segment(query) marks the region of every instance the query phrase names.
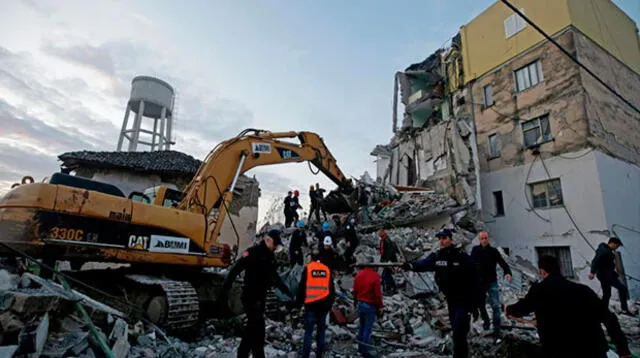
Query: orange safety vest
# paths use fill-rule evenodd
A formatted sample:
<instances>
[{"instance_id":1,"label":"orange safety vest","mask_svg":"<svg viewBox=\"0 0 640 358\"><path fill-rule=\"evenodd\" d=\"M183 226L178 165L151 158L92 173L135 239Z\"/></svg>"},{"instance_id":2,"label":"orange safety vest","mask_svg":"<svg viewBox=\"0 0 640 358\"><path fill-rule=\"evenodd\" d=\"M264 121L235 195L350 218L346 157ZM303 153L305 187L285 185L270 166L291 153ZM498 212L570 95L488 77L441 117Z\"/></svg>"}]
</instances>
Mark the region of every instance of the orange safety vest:
<instances>
[{"instance_id":1,"label":"orange safety vest","mask_svg":"<svg viewBox=\"0 0 640 358\"><path fill-rule=\"evenodd\" d=\"M330 291L330 269L325 265L319 262L311 262L306 266L307 272L305 298L305 304L317 301L327 297Z\"/></svg>"}]
</instances>

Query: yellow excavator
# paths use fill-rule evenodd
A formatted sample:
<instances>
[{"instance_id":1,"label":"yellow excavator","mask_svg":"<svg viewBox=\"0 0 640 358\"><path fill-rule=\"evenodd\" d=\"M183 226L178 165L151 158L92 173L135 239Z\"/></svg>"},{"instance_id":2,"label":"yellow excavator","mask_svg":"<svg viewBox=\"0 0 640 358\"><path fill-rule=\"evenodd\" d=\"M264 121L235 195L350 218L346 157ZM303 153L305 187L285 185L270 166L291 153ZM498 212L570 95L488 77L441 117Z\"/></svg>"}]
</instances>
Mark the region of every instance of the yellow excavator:
<instances>
[{"instance_id":1,"label":"yellow excavator","mask_svg":"<svg viewBox=\"0 0 640 358\"><path fill-rule=\"evenodd\" d=\"M207 268L223 268L231 265L232 255L230 246L217 242L224 219L227 214L239 176L254 167L275 164L308 161L338 185L337 195L342 196L347 209L355 208L348 196L354 191L351 180L346 178L320 136L311 132L275 132L247 129L235 137L221 143L209 153L192 180L182 192L163 186L125 197L119 189L111 185L60 173L53 174L48 183L27 183L14 187L0 199L0 242L13 249L39 259L50 265L61 259L73 263L94 262L130 263L128 268L76 271L77 277L89 284L118 297L125 297L156 323L171 330L180 330L194 326L205 314L205 305L213 301L219 280ZM0 255L9 256L16 253L2 245ZM296 137L300 143L281 140Z\"/></svg>"}]
</instances>

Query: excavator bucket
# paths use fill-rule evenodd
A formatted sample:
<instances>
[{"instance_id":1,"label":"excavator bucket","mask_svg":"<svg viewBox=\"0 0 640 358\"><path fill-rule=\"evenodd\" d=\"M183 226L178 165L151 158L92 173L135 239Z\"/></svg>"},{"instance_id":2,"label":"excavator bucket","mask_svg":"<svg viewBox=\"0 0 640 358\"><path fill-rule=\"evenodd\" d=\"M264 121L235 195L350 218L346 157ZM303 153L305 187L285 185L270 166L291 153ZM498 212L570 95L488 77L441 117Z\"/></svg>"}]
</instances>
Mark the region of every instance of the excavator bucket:
<instances>
[{"instance_id":1,"label":"excavator bucket","mask_svg":"<svg viewBox=\"0 0 640 358\"><path fill-rule=\"evenodd\" d=\"M355 200L355 192L351 194L348 194L343 191L339 190L333 190L325 197L323 202L326 212L330 214L339 213L346 213L353 212L357 211L357 206Z\"/></svg>"}]
</instances>

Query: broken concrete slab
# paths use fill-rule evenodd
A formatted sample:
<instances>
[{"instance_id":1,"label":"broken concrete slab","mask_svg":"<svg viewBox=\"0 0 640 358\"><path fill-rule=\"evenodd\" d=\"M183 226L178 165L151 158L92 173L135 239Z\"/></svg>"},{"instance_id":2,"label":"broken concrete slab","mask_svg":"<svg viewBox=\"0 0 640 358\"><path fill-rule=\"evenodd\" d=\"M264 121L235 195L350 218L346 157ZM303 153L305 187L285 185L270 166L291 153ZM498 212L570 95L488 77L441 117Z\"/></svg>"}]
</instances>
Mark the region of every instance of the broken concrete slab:
<instances>
[{"instance_id":1,"label":"broken concrete slab","mask_svg":"<svg viewBox=\"0 0 640 358\"><path fill-rule=\"evenodd\" d=\"M28 316L26 317L38 316L50 311L58 306L60 302L60 296L45 290L36 290L31 289L24 291L9 291L13 298L13 303L10 309L21 316Z\"/></svg>"},{"instance_id":2,"label":"broken concrete slab","mask_svg":"<svg viewBox=\"0 0 640 358\"><path fill-rule=\"evenodd\" d=\"M6 358L10 358L14 357L19 347L18 345L13 345L9 346L0 346L0 357Z\"/></svg>"},{"instance_id":3,"label":"broken concrete slab","mask_svg":"<svg viewBox=\"0 0 640 358\"><path fill-rule=\"evenodd\" d=\"M45 313L41 318L37 318L26 325L20 334L19 337L20 354L36 354L38 357L42 352L49 333L49 314Z\"/></svg>"}]
</instances>

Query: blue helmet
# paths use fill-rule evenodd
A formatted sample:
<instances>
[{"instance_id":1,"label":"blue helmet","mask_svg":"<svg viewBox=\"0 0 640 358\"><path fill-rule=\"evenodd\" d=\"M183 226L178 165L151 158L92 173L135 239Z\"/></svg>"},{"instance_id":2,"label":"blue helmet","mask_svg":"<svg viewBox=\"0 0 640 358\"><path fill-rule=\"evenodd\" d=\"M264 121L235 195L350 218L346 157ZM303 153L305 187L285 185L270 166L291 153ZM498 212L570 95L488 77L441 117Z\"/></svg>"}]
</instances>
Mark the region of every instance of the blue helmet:
<instances>
[{"instance_id":1,"label":"blue helmet","mask_svg":"<svg viewBox=\"0 0 640 358\"><path fill-rule=\"evenodd\" d=\"M303 220L300 220L298 221L296 226L299 228L304 228L305 224Z\"/></svg>"},{"instance_id":2,"label":"blue helmet","mask_svg":"<svg viewBox=\"0 0 640 358\"><path fill-rule=\"evenodd\" d=\"M330 227L331 228L329 223L328 222L324 222L322 225L322 229L325 231L330 231Z\"/></svg>"}]
</instances>

